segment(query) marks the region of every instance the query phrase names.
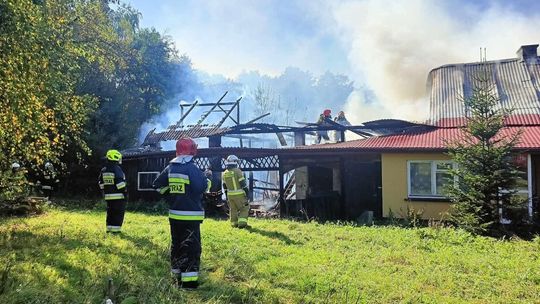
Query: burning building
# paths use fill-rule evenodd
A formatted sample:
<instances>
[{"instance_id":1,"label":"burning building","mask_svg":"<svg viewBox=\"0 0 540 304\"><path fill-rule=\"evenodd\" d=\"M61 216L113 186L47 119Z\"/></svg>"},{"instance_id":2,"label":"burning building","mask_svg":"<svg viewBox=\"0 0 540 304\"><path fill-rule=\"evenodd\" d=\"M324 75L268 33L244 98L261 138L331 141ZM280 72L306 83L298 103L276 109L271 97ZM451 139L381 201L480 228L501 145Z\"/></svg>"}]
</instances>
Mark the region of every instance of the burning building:
<instances>
[{"instance_id":1,"label":"burning building","mask_svg":"<svg viewBox=\"0 0 540 304\"><path fill-rule=\"evenodd\" d=\"M201 169L212 167L216 175L224 169L223 160L230 153L242 158L241 169L248 172L267 171L277 172L278 179L276 187L258 186L252 177L250 180L250 191L263 188L277 192L276 206L282 215L309 218L316 217L323 220L355 220L367 214L375 217L406 216L407 207L422 211L422 217L439 219L450 207L450 201L441 191L438 177L448 174L453 162L446 153L446 141L459 138L468 112L462 100L470 96L474 85L474 75L488 66L490 80L501 103L496 106L515 110L507 118L501 136L522 130L521 140L515 148L522 160L520 167L523 171L518 192L527 199L526 213L532 218L538 211L538 196L540 192L540 59L536 52L538 45L529 45L520 47L517 58L483 62L445 65L432 70L427 77L431 114L427 123L417 123L392 119L367 122L357 126L311 125L295 127L256 123L256 119L242 124L238 116L233 126L222 127L232 110L221 109L226 115L217 125L205 126L201 124L180 128L177 124L160 133L150 132L143 147L124 152L130 199L157 199L158 195L149 184L174 156L174 151L158 151L159 140L174 140L184 136L208 138L209 148L201 150L195 161ZM315 134L319 130L351 131L361 135L361 139L345 142L316 145L305 145L307 136ZM282 148L247 148L242 145L242 136L276 133ZM221 148L221 138L234 135L241 140L238 147ZM213 111L222 107L219 100L215 105L209 105Z\"/></svg>"}]
</instances>

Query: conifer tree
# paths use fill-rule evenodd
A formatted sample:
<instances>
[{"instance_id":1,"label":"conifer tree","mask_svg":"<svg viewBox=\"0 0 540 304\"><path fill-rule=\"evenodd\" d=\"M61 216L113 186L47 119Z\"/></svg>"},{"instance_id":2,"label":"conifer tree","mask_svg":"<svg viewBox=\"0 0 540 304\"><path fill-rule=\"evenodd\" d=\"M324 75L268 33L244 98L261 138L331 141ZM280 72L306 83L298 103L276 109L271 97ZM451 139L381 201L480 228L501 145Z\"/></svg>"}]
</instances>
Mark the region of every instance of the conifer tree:
<instances>
[{"instance_id":1,"label":"conifer tree","mask_svg":"<svg viewBox=\"0 0 540 304\"><path fill-rule=\"evenodd\" d=\"M455 182L447 189L450 200L454 203L451 214L451 219L460 227L474 233L486 233L497 228L500 222L499 208L505 208L516 201L516 180L518 176L518 171L512 159L514 148L518 142L521 132L516 132L507 136L502 136L501 131L504 127L504 119L510 114L511 110L498 108L500 101L494 90L495 86L491 80L491 68L485 63L478 74L472 78L473 85L472 94L463 100L467 112L466 123L461 136L457 141L447 143L450 155L455 162L456 166L452 171Z\"/></svg>"}]
</instances>

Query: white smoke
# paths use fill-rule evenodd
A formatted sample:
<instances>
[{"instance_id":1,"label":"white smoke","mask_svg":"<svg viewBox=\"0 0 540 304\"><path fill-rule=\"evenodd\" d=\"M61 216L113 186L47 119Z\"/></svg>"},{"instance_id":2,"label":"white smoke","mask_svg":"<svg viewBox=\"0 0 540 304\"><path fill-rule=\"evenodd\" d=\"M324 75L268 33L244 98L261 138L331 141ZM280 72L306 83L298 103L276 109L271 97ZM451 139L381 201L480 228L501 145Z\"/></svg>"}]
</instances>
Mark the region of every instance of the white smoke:
<instances>
[{"instance_id":1,"label":"white smoke","mask_svg":"<svg viewBox=\"0 0 540 304\"><path fill-rule=\"evenodd\" d=\"M381 107L365 103L358 92L352 93L347 103L348 115L352 121L363 121L367 119L384 117L414 120L426 120L429 109L429 102L426 95L426 82L429 70L445 64L479 61L479 47L487 47L487 60L510 58L515 57L515 52L521 45L539 43L540 15L527 16L508 7L493 4L484 10L464 4L459 13L452 11L440 1L420 0L400 1L366 0L364 1L346 1L335 5L333 9L338 31L341 33L342 41L349 49L348 59L353 69L352 79L357 83L365 83L374 91Z\"/></svg>"}]
</instances>

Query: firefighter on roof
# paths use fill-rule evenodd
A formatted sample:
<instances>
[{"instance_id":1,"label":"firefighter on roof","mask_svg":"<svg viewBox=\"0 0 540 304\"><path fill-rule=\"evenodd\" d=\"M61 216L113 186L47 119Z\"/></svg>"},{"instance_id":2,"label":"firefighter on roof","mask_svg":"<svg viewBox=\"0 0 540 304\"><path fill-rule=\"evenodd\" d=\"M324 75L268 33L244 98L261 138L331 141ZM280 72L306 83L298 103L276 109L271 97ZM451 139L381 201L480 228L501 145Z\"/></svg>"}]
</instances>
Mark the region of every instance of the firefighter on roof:
<instances>
[{"instance_id":1,"label":"firefighter on roof","mask_svg":"<svg viewBox=\"0 0 540 304\"><path fill-rule=\"evenodd\" d=\"M225 162L227 169L222 174L223 187L225 191L229 205L230 211L230 220L233 227L243 228L248 226L247 223L249 212L249 204L247 199L248 195L248 190L245 178L242 172L238 167L239 160L237 156L231 155L227 157Z\"/></svg>"},{"instance_id":2,"label":"firefighter on roof","mask_svg":"<svg viewBox=\"0 0 540 304\"><path fill-rule=\"evenodd\" d=\"M332 119L331 114L331 110L329 109L325 109L322 114L321 113L317 122L317 125L321 126L325 126L328 125L327 120L331 120ZM322 138L326 141L328 141L329 140L328 131L324 130L319 130L315 133L317 134L315 143L320 145Z\"/></svg>"},{"instance_id":3,"label":"firefighter on roof","mask_svg":"<svg viewBox=\"0 0 540 304\"><path fill-rule=\"evenodd\" d=\"M334 118L334 122L344 126L348 126L352 125L350 123L345 116L345 115L344 111L340 111L336 117ZM334 141L336 142L340 142L345 141L344 135L346 135L337 129L335 132L334 130ZM343 134L343 139L342 137Z\"/></svg>"},{"instance_id":4,"label":"firefighter on roof","mask_svg":"<svg viewBox=\"0 0 540 304\"><path fill-rule=\"evenodd\" d=\"M106 154L106 165L101 170L99 178L99 185L104 194L104 198L107 204L107 211L106 224L107 232L116 233L121 232L122 223L123 223L126 205L126 189L125 175L119 165L122 160L122 156L120 152L116 150L109 150Z\"/></svg>"},{"instance_id":5,"label":"firefighter on roof","mask_svg":"<svg viewBox=\"0 0 540 304\"><path fill-rule=\"evenodd\" d=\"M208 186L207 179L201 170L194 165L193 158L197 152L197 145L192 139L182 138L176 142L176 156L154 181L153 187L166 196L169 206L169 219L172 243L171 248L171 271L177 280L178 286L184 288L198 288L201 248L200 225L204 218L204 211L201 204L203 194Z\"/></svg>"}]
</instances>

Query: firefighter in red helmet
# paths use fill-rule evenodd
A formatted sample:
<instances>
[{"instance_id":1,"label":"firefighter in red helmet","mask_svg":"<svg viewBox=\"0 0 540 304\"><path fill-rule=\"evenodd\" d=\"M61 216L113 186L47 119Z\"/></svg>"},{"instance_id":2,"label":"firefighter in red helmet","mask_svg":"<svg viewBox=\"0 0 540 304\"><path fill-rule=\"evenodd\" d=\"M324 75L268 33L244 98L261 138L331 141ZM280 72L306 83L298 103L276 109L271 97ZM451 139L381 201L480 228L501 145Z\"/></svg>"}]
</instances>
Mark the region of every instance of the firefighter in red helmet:
<instances>
[{"instance_id":1,"label":"firefighter in red helmet","mask_svg":"<svg viewBox=\"0 0 540 304\"><path fill-rule=\"evenodd\" d=\"M325 109L322 114L321 113L317 122L317 125L322 126L327 125L326 121L332 119L331 114L331 110L329 109ZM321 139L325 139L327 142L329 139L328 132L325 130L319 130L315 133L317 134L316 141L315 143L317 144L321 143Z\"/></svg>"},{"instance_id":2,"label":"firefighter in red helmet","mask_svg":"<svg viewBox=\"0 0 540 304\"><path fill-rule=\"evenodd\" d=\"M166 197L169 207L169 220L171 232L171 271L174 276L179 287L191 289L196 288L198 284L201 248L200 225L204 218L204 211L202 207L202 196L207 187L207 179L201 170L194 164L193 159L197 152L197 145L191 138L182 138L176 142L176 156L153 182L153 187Z\"/></svg>"}]
</instances>

